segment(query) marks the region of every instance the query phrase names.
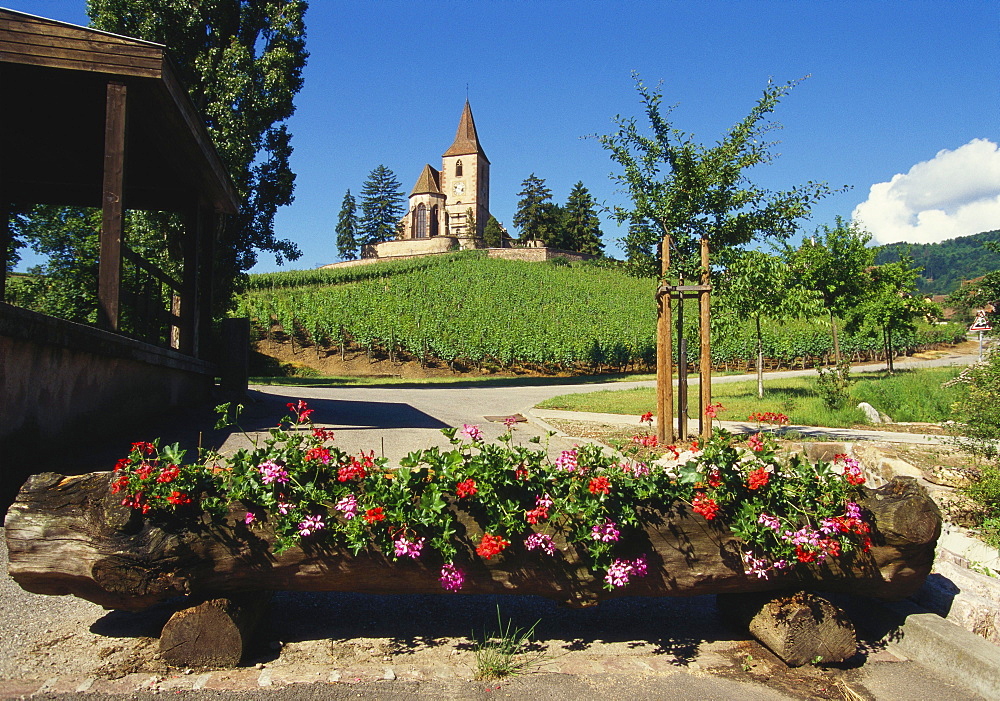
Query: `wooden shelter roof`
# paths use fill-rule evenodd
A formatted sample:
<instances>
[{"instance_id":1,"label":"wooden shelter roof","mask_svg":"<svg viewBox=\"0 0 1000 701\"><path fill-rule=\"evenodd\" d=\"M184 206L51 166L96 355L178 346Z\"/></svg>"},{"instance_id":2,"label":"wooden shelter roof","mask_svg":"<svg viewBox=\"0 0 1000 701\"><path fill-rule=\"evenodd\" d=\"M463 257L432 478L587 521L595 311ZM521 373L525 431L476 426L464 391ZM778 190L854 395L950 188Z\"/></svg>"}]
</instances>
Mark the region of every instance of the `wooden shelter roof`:
<instances>
[{"instance_id":1,"label":"wooden shelter roof","mask_svg":"<svg viewBox=\"0 0 1000 701\"><path fill-rule=\"evenodd\" d=\"M235 213L240 205L236 191L199 114L179 80L162 45L0 8L0 188L4 200L20 204L41 203L101 207L107 83L114 80L127 86L124 206L130 209L184 211L195 201L221 212Z\"/></svg>"}]
</instances>

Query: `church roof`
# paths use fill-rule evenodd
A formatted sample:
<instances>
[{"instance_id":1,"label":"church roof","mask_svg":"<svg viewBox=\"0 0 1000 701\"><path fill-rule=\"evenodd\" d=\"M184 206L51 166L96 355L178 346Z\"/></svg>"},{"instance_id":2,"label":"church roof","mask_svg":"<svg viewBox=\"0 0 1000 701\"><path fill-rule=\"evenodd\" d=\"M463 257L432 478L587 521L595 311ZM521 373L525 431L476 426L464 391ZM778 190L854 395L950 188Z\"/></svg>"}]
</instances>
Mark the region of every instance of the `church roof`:
<instances>
[{"instance_id":1,"label":"church roof","mask_svg":"<svg viewBox=\"0 0 1000 701\"><path fill-rule=\"evenodd\" d=\"M479 141L470 105L467 99L464 107L454 142L451 146L442 156L470 155L475 154L480 155L489 163Z\"/></svg>"},{"instance_id":2,"label":"church roof","mask_svg":"<svg viewBox=\"0 0 1000 701\"><path fill-rule=\"evenodd\" d=\"M426 164L423 170L410 194L411 196L419 194L443 194L440 188L440 179L439 172L428 164Z\"/></svg>"}]
</instances>

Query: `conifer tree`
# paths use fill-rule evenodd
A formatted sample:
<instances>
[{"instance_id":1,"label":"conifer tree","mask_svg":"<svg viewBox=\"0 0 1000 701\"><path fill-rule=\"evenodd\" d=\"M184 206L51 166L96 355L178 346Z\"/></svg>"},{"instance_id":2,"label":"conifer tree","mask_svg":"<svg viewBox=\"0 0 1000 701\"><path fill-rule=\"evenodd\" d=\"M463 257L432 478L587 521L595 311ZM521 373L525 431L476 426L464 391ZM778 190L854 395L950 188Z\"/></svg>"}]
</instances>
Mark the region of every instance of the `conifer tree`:
<instances>
[{"instance_id":1,"label":"conifer tree","mask_svg":"<svg viewBox=\"0 0 1000 701\"><path fill-rule=\"evenodd\" d=\"M597 214L593 197L580 180L573 188L563 209L563 222L565 229L563 238L569 250L595 255L603 254L602 232L600 226L600 220Z\"/></svg>"},{"instance_id":2,"label":"conifer tree","mask_svg":"<svg viewBox=\"0 0 1000 701\"><path fill-rule=\"evenodd\" d=\"M536 177L533 172L522 183L522 190L517 194L520 199L512 223L521 230L520 242L526 242L530 240L539 240L546 241L547 222L551 222L552 214L551 191L545 187L543 179Z\"/></svg>"},{"instance_id":3,"label":"conifer tree","mask_svg":"<svg viewBox=\"0 0 1000 701\"><path fill-rule=\"evenodd\" d=\"M349 189L348 189L343 200L336 227L338 253L343 260L355 260L358 256L358 220L356 210L356 202Z\"/></svg>"},{"instance_id":4,"label":"conifer tree","mask_svg":"<svg viewBox=\"0 0 1000 701\"><path fill-rule=\"evenodd\" d=\"M405 211L403 194L400 183L393 172L385 166L380 164L370 173L361 190L361 206L362 214L359 224L358 242L361 246L376 244L394 239L397 233L399 221Z\"/></svg>"},{"instance_id":5,"label":"conifer tree","mask_svg":"<svg viewBox=\"0 0 1000 701\"><path fill-rule=\"evenodd\" d=\"M503 246L504 232L503 227L495 217L491 215L484 228L484 232L483 236L486 246L495 248Z\"/></svg>"}]
</instances>

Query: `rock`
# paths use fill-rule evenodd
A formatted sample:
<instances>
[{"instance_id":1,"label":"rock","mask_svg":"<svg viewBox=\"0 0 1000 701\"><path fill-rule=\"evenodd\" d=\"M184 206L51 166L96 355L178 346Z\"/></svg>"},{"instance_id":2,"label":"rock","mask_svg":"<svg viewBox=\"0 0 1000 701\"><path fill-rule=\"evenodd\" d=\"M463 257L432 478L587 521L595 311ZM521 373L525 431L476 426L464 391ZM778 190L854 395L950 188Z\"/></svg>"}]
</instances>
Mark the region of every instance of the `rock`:
<instances>
[{"instance_id":1,"label":"rock","mask_svg":"<svg viewBox=\"0 0 1000 701\"><path fill-rule=\"evenodd\" d=\"M935 484L955 488L965 488L970 486L981 477L981 472L973 468L957 467L936 465L926 470L924 475L927 480Z\"/></svg>"},{"instance_id":2,"label":"rock","mask_svg":"<svg viewBox=\"0 0 1000 701\"><path fill-rule=\"evenodd\" d=\"M876 424L882 423L881 415L873 406L866 402L861 402L856 406L864 412L869 423Z\"/></svg>"}]
</instances>

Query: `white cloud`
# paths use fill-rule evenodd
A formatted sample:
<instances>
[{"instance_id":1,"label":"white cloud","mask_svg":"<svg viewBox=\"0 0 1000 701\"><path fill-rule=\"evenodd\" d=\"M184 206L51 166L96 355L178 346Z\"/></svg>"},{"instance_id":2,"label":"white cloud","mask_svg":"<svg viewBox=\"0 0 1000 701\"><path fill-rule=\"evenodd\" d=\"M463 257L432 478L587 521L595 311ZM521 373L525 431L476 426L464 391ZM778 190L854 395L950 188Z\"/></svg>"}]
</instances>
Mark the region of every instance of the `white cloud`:
<instances>
[{"instance_id":1,"label":"white cloud","mask_svg":"<svg viewBox=\"0 0 1000 701\"><path fill-rule=\"evenodd\" d=\"M1000 147L987 139L975 139L955 150L940 150L932 160L917 163L905 174L896 174L890 181L871 185L868 199L853 210L853 218L861 222L879 244L898 242L929 243L1000 228Z\"/></svg>"}]
</instances>

